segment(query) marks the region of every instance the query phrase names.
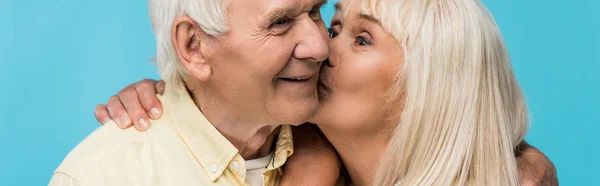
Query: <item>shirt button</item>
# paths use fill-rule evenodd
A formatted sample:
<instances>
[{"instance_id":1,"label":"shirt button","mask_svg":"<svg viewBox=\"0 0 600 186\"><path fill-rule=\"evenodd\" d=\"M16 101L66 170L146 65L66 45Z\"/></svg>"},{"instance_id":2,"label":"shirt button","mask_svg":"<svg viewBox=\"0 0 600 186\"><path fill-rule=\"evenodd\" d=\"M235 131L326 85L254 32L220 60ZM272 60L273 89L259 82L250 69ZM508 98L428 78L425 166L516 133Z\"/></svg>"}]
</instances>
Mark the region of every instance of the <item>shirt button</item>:
<instances>
[{"instance_id":1,"label":"shirt button","mask_svg":"<svg viewBox=\"0 0 600 186\"><path fill-rule=\"evenodd\" d=\"M240 165L238 161L234 161L231 163L231 167L236 170L239 170L240 169Z\"/></svg>"},{"instance_id":2,"label":"shirt button","mask_svg":"<svg viewBox=\"0 0 600 186\"><path fill-rule=\"evenodd\" d=\"M215 173L218 171L218 166L215 164L210 164L208 168L210 172Z\"/></svg>"}]
</instances>

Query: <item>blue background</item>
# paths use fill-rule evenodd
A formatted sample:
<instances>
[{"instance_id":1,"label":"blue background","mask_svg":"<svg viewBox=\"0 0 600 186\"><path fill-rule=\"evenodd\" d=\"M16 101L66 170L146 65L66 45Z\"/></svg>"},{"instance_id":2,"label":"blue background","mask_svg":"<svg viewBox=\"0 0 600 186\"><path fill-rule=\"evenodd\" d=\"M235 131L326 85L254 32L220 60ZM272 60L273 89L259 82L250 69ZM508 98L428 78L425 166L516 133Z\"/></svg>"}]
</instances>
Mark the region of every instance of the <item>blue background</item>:
<instances>
[{"instance_id":1,"label":"blue background","mask_svg":"<svg viewBox=\"0 0 600 186\"><path fill-rule=\"evenodd\" d=\"M93 110L96 104L105 102L122 87L146 77L159 78L150 60L155 54L155 41L149 21L146 1L99 0L0 0L0 185L46 185L53 171L72 148L99 125L93 117ZM600 150L599 146L600 112L600 1L588 0L483 0L494 15L504 35L513 59L513 65L530 107L532 121L527 140L547 154L557 167L561 185L599 185ZM325 9L324 19L329 21L333 13L331 1Z\"/></svg>"}]
</instances>

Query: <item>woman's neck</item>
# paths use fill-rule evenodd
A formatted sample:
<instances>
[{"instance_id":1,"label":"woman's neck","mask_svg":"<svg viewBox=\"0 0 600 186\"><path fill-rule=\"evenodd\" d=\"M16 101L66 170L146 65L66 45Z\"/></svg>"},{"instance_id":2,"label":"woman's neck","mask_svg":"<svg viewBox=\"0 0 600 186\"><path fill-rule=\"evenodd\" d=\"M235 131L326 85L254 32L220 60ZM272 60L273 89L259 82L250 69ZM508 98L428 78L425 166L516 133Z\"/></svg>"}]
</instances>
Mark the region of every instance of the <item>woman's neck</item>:
<instances>
[{"instance_id":1,"label":"woman's neck","mask_svg":"<svg viewBox=\"0 0 600 186\"><path fill-rule=\"evenodd\" d=\"M392 135L393 130L380 130L376 133L368 134L368 135L356 133L347 133L347 131L341 131L338 129L324 127L320 127L322 131L338 152L354 185L359 186L367 186L371 185L375 177L376 172L379 166L379 161L386 149L391 135Z\"/></svg>"}]
</instances>

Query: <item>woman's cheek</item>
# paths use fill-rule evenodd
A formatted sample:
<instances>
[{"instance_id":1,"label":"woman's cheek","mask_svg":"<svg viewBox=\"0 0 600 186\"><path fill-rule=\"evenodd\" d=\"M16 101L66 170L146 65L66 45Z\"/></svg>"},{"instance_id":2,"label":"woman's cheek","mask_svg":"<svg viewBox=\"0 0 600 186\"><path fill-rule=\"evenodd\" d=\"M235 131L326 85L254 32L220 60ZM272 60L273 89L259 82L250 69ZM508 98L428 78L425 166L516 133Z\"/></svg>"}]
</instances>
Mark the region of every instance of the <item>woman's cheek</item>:
<instances>
[{"instance_id":1,"label":"woman's cheek","mask_svg":"<svg viewBox=\"0 0 600 186\"><path fill-rule=\"evenodd\" d=\"M344 92L345 91L351 92L355 94L371 94L379 92L381 88L380 84L384 81L381 74L381 70L378 65L378 61L373 59L367 60L359 60L362 58L355 58L355 60L349 61L344 61L345 64L340 66L337 79L338 81L338 87L343 88Z\"/></svg>"}]
</instances>

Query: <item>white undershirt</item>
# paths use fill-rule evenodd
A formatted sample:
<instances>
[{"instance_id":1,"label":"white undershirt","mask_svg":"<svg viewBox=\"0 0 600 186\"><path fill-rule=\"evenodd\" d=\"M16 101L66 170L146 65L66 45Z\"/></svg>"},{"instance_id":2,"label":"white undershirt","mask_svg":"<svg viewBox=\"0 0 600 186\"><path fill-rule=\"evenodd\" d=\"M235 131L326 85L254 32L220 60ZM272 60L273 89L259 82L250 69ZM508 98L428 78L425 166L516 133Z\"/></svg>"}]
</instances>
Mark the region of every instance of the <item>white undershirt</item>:
<instances>
[{"instance_id":1,"label":"white undershirt","mask_svg":"<svg viewBox=\"0 0 600 186\"><path fill-rule=\"evenodd\" d=\"M264 157L259 158L245 161L247 170L246 173L246 179L248 183L252 186L263 186L263 177L262 173L266 170L267 167L271 162L273 158L273 152L270 153L270 154ZM275 184L278 185L278 183Z\"/></svg>"}]
</instances>

